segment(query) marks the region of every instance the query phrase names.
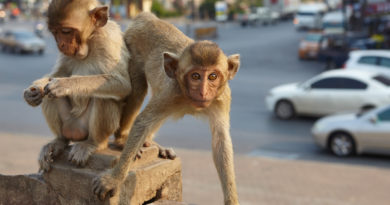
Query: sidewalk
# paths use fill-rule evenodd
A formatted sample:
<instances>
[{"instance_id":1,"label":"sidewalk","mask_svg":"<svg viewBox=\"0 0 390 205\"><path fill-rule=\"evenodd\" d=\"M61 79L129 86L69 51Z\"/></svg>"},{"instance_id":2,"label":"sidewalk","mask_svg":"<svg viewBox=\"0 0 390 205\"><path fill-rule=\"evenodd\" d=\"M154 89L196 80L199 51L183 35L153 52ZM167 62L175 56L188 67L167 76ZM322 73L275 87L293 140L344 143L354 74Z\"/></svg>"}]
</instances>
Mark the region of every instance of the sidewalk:
<instances>
[{"instance_id":1,"label":"sidewalk","mask_svg":"<svg viewBox=\"0 0 390 205\"><path fill-rule=\"evenodd\" d=\"M236 177L241 205L352 205L387 205L390 201L390 170L381 168L325 163L320 163L305 161L271 159L259 157L251 157L235 155ZM223 204L223 198L222 193L214 165L209 151L197 151L181 149L175 149L183 164L183 200L190 204L206 205ZM9 175L33 173L38 170L37 158L40 148L51 139L46 137L19 135L0 133L0 173Z\"/></svg>"}]
</instances>

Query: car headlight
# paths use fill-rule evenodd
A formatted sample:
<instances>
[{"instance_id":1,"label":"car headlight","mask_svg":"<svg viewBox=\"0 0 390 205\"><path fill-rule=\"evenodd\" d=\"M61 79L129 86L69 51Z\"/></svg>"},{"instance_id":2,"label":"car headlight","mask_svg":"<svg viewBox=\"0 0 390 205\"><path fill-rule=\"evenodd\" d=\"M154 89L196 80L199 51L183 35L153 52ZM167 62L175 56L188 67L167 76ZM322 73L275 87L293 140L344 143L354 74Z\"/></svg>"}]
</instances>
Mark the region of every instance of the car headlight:
<instances>
[{"instance_id":1,"label":"car headlight","mask_svg":"<svg viewBox=\"0 0 390 205\"><path fill-rule=\"evenodd\" d=\"M312 130L313 133L317 132L321 132L319 131L323 130L324 126L323 123L315 123Z\"/></svg>"}]
</instances>

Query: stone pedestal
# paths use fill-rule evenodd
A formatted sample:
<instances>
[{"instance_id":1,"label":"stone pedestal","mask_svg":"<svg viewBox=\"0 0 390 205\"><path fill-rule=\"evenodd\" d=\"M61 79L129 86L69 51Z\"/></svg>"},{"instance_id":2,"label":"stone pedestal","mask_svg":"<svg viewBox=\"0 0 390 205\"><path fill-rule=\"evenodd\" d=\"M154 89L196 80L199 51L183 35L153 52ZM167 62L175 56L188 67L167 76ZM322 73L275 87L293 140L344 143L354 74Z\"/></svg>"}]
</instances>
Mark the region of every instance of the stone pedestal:
<instances>
[{"instance_id":1,"label":"stone pedestal","mask_svg":"<svg viewBox=\"0 0 390 205\"><path fill-rule=\"evenodd\" d=\"M11 176L0 175L0 204L16 204L20 205L27 204L31 205L36 204L70 204L74 205L81 204L125 204L138 205L155 203L161 201L182 201L181 164L179 157L173 160L158 158L158 148L152 146L143 150L142 158L137 160L132 166L125 181L120 187L117 194L113 197L104 201L100 201L92 192L92 179L105 170L114 166L117 162L121 153L112 149L104 150L93 155L89 160L86 168L78 168L67 162L68 150L56 159L50 172L42 174Z\"/></svg>"}]
</instances>

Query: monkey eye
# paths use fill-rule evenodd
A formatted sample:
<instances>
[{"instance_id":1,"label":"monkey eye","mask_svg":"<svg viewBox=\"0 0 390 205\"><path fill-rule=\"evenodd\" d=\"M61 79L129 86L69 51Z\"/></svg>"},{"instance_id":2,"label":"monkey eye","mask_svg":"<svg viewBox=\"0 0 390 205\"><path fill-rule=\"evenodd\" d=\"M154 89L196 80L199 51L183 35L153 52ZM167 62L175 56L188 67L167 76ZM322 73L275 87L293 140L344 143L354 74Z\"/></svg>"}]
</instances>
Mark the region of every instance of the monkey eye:
<instances>
[{"instance_id":1,"label":"monkey eye","mask_svg":"<svg viewBox=\"0 0 390 205\"><path fill-rule=\"evenodd\" d=\"M209 75L208 78L208 79L212 81L217 79L217 77L218 77L216 73L213 73Z\"/></svg>"},{"instance_id":2,"label":"monkey eye","mask_svg":"<svg viewBox=\"0 0 390 205\"><path fill-rule=\"evenodd\" d=\"M63 34L68 34L73 30L70 28L62 28L61 31Z\"/></svg>"},{"instance_id":3,"label":"monkey eye","mask_svg":"<svg viewBox=\"0 0 390 205\"><path fill-rule=\"evenodd\" d=\"M195 80L199 80L201 77L199 73L193 73L191 76L192 79Z\"/></svg>"}]
</instances>

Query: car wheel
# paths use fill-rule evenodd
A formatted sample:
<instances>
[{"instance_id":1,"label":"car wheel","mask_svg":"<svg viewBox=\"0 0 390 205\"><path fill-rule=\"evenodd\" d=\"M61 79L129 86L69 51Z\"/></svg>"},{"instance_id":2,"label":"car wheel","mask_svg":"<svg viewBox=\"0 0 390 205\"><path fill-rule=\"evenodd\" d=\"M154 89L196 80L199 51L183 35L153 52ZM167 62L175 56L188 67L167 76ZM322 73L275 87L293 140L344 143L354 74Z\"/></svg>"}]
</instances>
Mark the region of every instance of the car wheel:
<instances>
[{"instance_id":1,"label":"car wheel","mask_svg":"<svg viewBox=\"0 0 390 205\"><path fill-rule=\"evenodd\" d=\"M355 143L353 139L349 134L342 132L338 132L331 135L329 143L329 148L334 155L341 157L345 157L354 154L355 150Z\"/></svg>"},{"instance_id":2,"label":"car wheel","mask_svg":"<svg viewBox=\"0 0 390 205\"><path fill-rule=\"evenodd\" d=\"M290 101L286 100L281 100L276 104L275 111L274 111L276 116L280 119L285 120L291 119L295 114L295 110L293 105Z\"/></svg>"},{"instance_id":3,"label":"car wheel","mask_svg":"<svg viewBox=\"0 0 390 205\"><path fill-rule=\"evenodd\" d=\"M39 55L43 55L44 51L43 49L39 50L38 53Z\"/></svg>"}]
</instances>

